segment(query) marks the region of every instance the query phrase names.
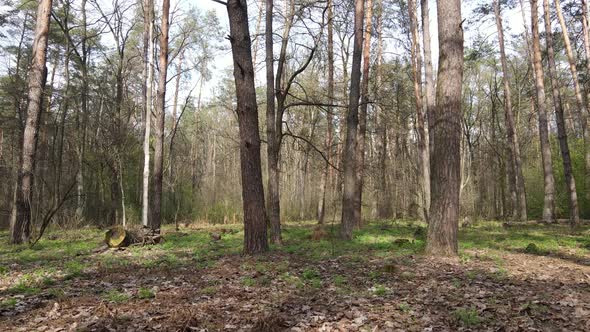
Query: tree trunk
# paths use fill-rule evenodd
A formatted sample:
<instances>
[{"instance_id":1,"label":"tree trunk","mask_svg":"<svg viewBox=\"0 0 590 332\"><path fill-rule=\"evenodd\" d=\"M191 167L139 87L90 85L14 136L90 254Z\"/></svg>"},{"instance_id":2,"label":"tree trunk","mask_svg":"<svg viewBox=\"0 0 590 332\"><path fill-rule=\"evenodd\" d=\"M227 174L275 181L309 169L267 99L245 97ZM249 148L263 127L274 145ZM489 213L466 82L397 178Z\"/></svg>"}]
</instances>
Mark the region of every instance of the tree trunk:
<instances>
[{"instance_id":1,"label":"tree trunk","mask_svg":"<svg viewBox=\"0 0 590 332\"><path fill-rule=\"evenodd\" d=\"M354 27L354 36L353 59L351 73L348 111L346 122L346 137L343 155L343 167L344 165L343 184L342 214L341 221L341 236L345 239L352 239L352 233L354 226L359 224L361 211L359 211L355 203L356 197L357 168L356 161L356 154L358 141L359 107L362 53L363 43L364 13L364 0L355 0Z\"/></svg>"},{"instance_id":2,"label":"tree trunk","mask_svg":"<svg viewBox=\"0 0 590 332\"><path fill-rule=\"evenodd\" d=\"M280 148L276 131L277 121L277 116L275 106L275 91L274 87L275 83L274 73L273 50L273 0L266 0L265 37L266 59L266 113L267 131L268 185L268 202L267 211L270 224L270 237L271 243L281 244L280 212L279 173L279 152ZM279 124L282 126L282 119Z\"/></svg>"},{"instance_id":3,"label":"tree trunk","mask_svg":"<svg viewBox=\"0 0 590 332\"><path fill-rule=\"evenodd\" d=\"M436 107L435 84L432 59L430 27L429 12L429 0L421 0L421 12L423 36L425 83L425 94L426 112L428 127L429 156L432 152L433 141L432 134L432 123L431 118L433 117L433 113ZM430 182L430 177L427 181Z\"/></svg>"},{"instance_id":4,"label":"tree trunk","mask_svg":"<svg viewBox=\"0 0 590 332\"><path fill-rule=\"evenodd\" d=\"M553 45L553 40L551 24L549 0L543 0L544 16L546 43L548 58L548 69L551 86L552 87L553 101L555 111L558 134L559 144L563 163L565 180L569 198L570 223L574 226L580 224L578 201L577 197L576 184L573 174L572 166L567 137L564 118L564 113L560 89L555 70L556 66Z\"/></svg>"},{"instance_id":5,"label":"tree trunk","mask_svg":"<svg viewBox=\"0 0 590 332\"><path fill-rule=\"evenodd\" d=\"M153 64L154 46L153 29L154 31L153 8L153 0L146 0L144 3L144 43L143 47L144 53L144 105L144 136L143 149L144 159L142 185L142 223L143 227L149 227L149 188L150 166L150 137L151 125L152 103L153 79L154 69Z\"/></svg>"},{"instance_id":6,"label":"tree trunk","mask_svg":"<svg viewBox=\"0 0 590 332\"><path fill-rule=\"evenodd\" d=\"M378 175L376 184L377 194L377 218L384 219L392 217L391 200L391 196L388 190L387 163L388 144L387 125L387 117L383 108L380 103L381 99L381 89L383 73L383 0L379 0L377 11L377 39L376 80L375 103L377 110L377 145Z\"/></svg>"},{"instance_id":7,"label":"tree trunk","mask_svg":"<svg viewBox=\"0 0 590 332\"><path fill-rule=\"evenodd\" d=\"M421 49L418 36L419 35L418 28L416 0L409 0L408 3L412 44L411 52L414 89L414 94L416 102L416 114L415 123L418 136L418 181L420 188L421 198L420 202L421 214L426 222L428 219L430 200L430 170L428 135L425 125L422 90L422 68Z\"/></svg>"},{"instance_id":8,"label":"tree trunk","mask_svg":"<svg viewBox=\"0 0 590 332\"><path fill-rule=\"evenodd\" d=\"M47 48L52 0L41 0L38 6L34 43L33 41L32 60L28 80L28 103L26 116L17 186L15 217L10 228L10 242L14 244L29 242L32 218L31 207L33 192L35 163L40 120L42 111L43 93L47 76L46 61L46 52Z\"/></svg>"},{"instance_id":9,"label":"tree trunk","mask_svg":"<svg viewBox=\"0 0 590 332\"><path fill-rule=\"evenodd\" d=\"M460 151L461 139L461 121L462 117L461 106L461 88L463 72L463 35L460 0L438 0L437 5L438 28L439 38L439 64L436 101L437 107L434 113L433 134L434 141L431 168L431 205L426 252L431 255L456 255L458 251L457 234L460 203L459 198L461 179Z\"/></svg>"},{"instance_id":10,"label":"tree trunk","mask_svg":"<svg viewBox=\"0 0 590 332\"><path fill-rule=\"evenodd\" d=\"M323 225L326 212L326 195L331 182L333 173L329 163L331 162L333 134L333 106L328 106L326 115L327 129L327 133L325 143L326 158L327 160L324 166L320 187L320 199L318 205L318 223ZM328 34L327 38L328 66L328 103L332 105L334 102L334 44L333 38L334 34L334 12L333 0L328 0Z\"/></svg>"},{"instance_id":11,"label":"tree trunk","mask_svg":"<svg viewBox=\"0 0 590 332\"><path fill-rule=\"evenodd\" d=\"M523 173L522 172L522 162L518 137L515 124L511 98L511 92L509 80L509 73L505 51L502 19L499 2L498 0L494 0L493 4L498 35L500 51L500 58L502 67L503 77L505 120L506 118L506 131L508 142L508 148L510 156L510 161L508 164L511 169L510 175L512 176L510 180L514 185L514 192L512 193L513 209L513 213L514 217L518 216L521 221L526 221L527 217L526 194Z\"/></svg>"},{"instance_id":12,"label":"tree trunk","mask_svg":"<svg viewBox=\"0 0 590 332\"><path fill-rule=\"evenodd\" d=\"M543 222L554 222L555 218L554 212L555 208L555 187L552 167L552 163L548 129L544 83L540 45L538 11L538 4L537 0L531 0L532 43L533 50L532 54L535 77L535 83L537 98L537 104L539 128L539 133L544 179L544 193Z\"/></svg>"},{"instance_id":13,"label":"tree trunk","mask_svg":"<svg viewBox=\"0 0 590 332\"><path fill-rule=\"evenodd\" d=\"M244 253L253 254L268 251L267 230L267 217L265 211L264 194L262 180L258 115L251 49L251 42L248 25L247 0L228 0L227 7L230 26L230 38L234 68L234 73L237 101L237 111L240 136L240 154L244 224Z\"/></svg>"},{"instance_id":14,"label":"tree trunk","mask_svg":"<svg viewBox=\"0 0 590 332\"><path fill-rule=\"evenodd\" d=\"M151 207L152 209L152 220L150 220L150 228L154 231L159 230L162 222L161 210L162 206L163 175L164 138L166 91L168 56L169 22L169 16L170 0L163 0L162 7L162 16L160 40L159 69L158 89L157 93L155 127L155 139L154 160L154 189Z\"/></svg>"},{"instance_id":15,"label":"tree trunk","mask_svg":"<svg viewBox=\"0 0 590 332\"><path fill-rule=\"evenodd\" d=\"M369 81L370 59L371 34L372 26L372 0L367 0L365 12L365 26L362 55L362 75L360 104L359 117L359 123L358 142L356 148L356 170L355 203L355 209L359 212L359 217L356 223L357 227L362 226L362 196L364 181L364 168L366 143L367 121L367 112L369 100Z\"/></svg>"},{"instance_id":16,"label":"tree trunk","mask_svg":"<svg viewBox=\"0 0 590 332\"><path fill-rule=\"evenodd\" d=\"M587 201L590 201L590 129L588 126L588 117L589 115L588 111L590 107L586 103L585 107L587 111L585 114L582 114L582 120L584 144L585 166L585 171L586 191L585 196ZM588 25L589 25L589 14L586 0L582 0L582 23L583 29L584 47L586 55L586 67L587 75L590 75L590 33ZM586 94L586 102L590 104L590 89L587 89ZM582 113L584 108L579 108L579 112Z\"/></svg>"}]
</instances>

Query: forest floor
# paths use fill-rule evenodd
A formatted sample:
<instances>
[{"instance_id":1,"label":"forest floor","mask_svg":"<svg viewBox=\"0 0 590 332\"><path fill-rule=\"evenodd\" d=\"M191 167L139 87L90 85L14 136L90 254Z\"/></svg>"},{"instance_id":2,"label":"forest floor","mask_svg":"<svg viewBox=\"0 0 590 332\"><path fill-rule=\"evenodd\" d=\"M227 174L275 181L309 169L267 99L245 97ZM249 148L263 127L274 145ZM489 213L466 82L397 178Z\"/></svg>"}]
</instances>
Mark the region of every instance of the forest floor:
<instances>
[{"instance_id":1,"label":"forest floor","mask_svg":"<svg viewBox=\"0 0 590 332\"><path fill-rule=\"evenodd\" d=\"M152 246L99 250L104 233L95 229L51 232L33 248L7 246L5 231L0 236L0 331L386 331L590 331L590 226L571 231L566 225L530 225L505 228L498 222L481 222L460 231L460 257L455 259L433 259L423 255L424 240L417 223L405 221L371 222L356 233L354 241L344 242L329 236L313 241L313 223L287 223L284 228L284 244L257 258L240 255L243 232L238 225L223 225L224 233L218 241L212 240L211 232L222 233L222 227L195 226L179 230L164 229L165 242Z\"/></svg>"}]
</instances>

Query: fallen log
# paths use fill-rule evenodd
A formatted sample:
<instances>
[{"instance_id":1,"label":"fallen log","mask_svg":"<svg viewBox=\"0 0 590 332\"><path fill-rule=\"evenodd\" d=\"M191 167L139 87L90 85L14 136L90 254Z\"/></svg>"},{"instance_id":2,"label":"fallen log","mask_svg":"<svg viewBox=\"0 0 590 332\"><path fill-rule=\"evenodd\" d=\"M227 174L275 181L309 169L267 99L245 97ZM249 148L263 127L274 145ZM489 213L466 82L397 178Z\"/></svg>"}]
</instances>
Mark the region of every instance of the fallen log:
<instances>
[{"instance_id":1,"label":"fallen log","mask_svg":"<svg viewBox=\"0 0 590 332\"><path fill-rule=\"evenodd\" d=\"M105 234L105 243L111 248L119 248L134 245L157 244L162 240L159 230L153 230L148 228L136 229L127 229L119 225L110 228Z\"/></svg>"}]
</instances>

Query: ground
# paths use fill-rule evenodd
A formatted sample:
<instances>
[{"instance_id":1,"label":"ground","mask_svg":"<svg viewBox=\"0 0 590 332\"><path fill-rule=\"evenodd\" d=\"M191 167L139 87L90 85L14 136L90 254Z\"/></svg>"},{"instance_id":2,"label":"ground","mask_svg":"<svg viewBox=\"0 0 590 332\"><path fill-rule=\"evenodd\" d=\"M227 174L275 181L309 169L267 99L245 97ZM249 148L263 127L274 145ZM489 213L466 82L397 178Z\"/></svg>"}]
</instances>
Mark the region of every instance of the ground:
<instances>
[{"instance_id":1,"label":"ground","mask_svg":"<svg viewBox=\"0 0 590 332\"><path fill-rule=\"evenodd\" d=\"M353 242L343 242L330 236L336 227L328 225L322 239L313 239L313 223L287 223L284 228L284 245L272 247L270 253L255 257L241 256L241 241L243 234L239 225L199 226L163 230L165 241L159 245L105 250L100 249L104 232L91 228L74 231L52 231L33 248L7 246L5 232L0 236L0 331L395 331L590 331L590 226L572 230L566 225L533 225L505 227L499 222L479 222L460 231L460 257L453 259L430 258L423 255L424 242L422 225L411 221L375 221L356 232ZM221 234L221 240L213 240L212 233Z\"/></svg>"}]
</instances>

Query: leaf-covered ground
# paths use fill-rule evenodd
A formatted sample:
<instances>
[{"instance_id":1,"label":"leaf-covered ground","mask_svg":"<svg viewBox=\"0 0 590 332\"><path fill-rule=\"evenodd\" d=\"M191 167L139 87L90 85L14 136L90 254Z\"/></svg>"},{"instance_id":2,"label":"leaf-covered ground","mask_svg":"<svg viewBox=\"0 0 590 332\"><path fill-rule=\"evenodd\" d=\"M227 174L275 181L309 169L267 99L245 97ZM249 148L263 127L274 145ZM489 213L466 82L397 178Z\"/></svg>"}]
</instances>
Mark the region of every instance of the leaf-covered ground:
<instances>
[{"instance_id":1,"label":"leaf-covered ground","mask_svg":"<svg viewBox=\"0 0 590 332\"><path fill-rule=\"evenodd\" d=\"M382 331L455 331L459 330L508 331L590 331L590 227L573 230L564 225L533 225L505 228L498 222L482 222L461 231L459 259L433 259L422 255L424 243L419 224L403 221L382 221L369 224L356 233L354 242L342 242L329 236L319 241L312 240L313 225L309 223L285 225L285 244L260 257L240 256L242 234L240 226L182 228L180 232L165 229L165 242L156 246L134 247L123 250L99 250L103 233L90 229L68 232L52 232L34 248L6 246L6 233L0 233L0 317L0 331ZM210 232L223 233L219 241L212 240Z\"/></svg>"}]
</instances>

